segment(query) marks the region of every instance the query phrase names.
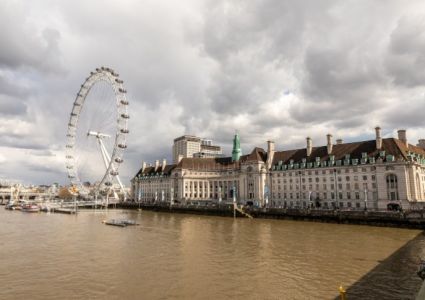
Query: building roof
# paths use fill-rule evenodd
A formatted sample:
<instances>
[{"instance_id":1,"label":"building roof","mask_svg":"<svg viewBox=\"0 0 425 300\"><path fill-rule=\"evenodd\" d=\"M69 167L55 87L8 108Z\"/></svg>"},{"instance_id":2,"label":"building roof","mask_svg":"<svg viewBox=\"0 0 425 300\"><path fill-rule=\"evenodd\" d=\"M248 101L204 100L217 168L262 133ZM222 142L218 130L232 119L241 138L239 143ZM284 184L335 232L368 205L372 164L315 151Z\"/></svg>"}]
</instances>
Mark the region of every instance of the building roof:
<instances>
[{"instance_id":1,"label":"building roof","mask_svg":"<svg viewBox=\"0 0 425 300\"><path fill-rule=\"evenodd\" d=\"M292 150L280 151L275 152L273 159L273 164L277 164L278 162L287 163L291 160L295 163L301 163L302 159L306 159L306 162L315 162L317 157L319 157L321 161L329 160L329 155L334 155L336 161L345 159L345 155L349 154L351 159L362 159L362 153L367 153L367 157L373 157L378 158L381 151L385 151L385 155L393 155L396 160L407 160L409 152L411 152L425 156L425 150L417 146L411 145L407 148L402 141L394 138L387 138L382 140L382 149L378 150L376 148L376 140L372 140L349 143L337 144L333 144L331 154L328 155L327 150L327 146L313 147L311 155L307 158L306 148Z\"/></svg>"},{"instance_id":2,"label":"building roof","mask_svg":"<svg viewBox=\"0 0 425 300\"><path fill-rule=\"evenodd\" d=\"M172 170L177 166L175 164L165 165L164 171L162 167L163 166L159 166L157 170L155 172L155 167L153 166L149 166L144 169L142 173L142 168L137 172L136 177L140 175L144 175L145 176L159 174L166 175L170 175Z\"/></svg>"},{"instance_id":3,"label":"building roof","mask_svg":"<svg viewBox=\"0 0 425 300\"><path fill-rule=\"evenodd\" d=\"M181 141L181 140L197 142L201 142L201 138L196 136L190 135L184 135L179 137L178 137L174 139L174 142Z\"/></svg>"},{"instance_id":4,"label":"building roof","mask_svg":"<svg viewBox=\"0 0 425 300\"><path fill-rule=\"evenodd\" d=\"M181 160L177 166L177 168L186 169L207 170L214 169L218 170L223 169L236 168L240 166L240 162L232 162L232 157L216 157L212 158L185 158L181 159Z\"/></svg>"}]
</instances>

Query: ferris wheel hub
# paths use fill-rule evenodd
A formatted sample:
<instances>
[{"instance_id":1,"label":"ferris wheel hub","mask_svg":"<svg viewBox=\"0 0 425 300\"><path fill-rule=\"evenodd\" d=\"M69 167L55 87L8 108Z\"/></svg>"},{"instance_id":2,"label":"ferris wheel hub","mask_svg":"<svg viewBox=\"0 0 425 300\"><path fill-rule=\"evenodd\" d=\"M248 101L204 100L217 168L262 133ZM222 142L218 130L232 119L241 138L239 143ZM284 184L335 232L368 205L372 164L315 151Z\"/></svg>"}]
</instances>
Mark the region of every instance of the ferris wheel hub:
<instances>
[{"instance_id":1,"label":"ferris wheel hub","mask_svg":"<svg viewBox=\"0 0 425 300\"><path fill-rule=\"evenodd\" d=\"M94 131L88 131L87 136L95 136L97 138L103 138L105 137L110 138L111 136L107 134L102 133Z\"/></svg>"}]
</instances>

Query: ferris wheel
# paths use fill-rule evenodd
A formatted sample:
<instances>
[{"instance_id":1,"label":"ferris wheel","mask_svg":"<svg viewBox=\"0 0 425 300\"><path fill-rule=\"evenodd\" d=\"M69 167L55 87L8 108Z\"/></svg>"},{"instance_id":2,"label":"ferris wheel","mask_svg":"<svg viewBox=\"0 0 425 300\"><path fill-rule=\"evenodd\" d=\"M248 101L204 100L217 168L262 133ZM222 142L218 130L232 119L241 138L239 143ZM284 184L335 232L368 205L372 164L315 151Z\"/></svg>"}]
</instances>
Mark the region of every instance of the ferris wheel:
<instances>
[{"instance_id":1,"label":"ferris wheel","mask_svg":"<svg viewBox=\"0 0 425 300\"><path fill-rule=\"evenodd\" d=\"M100 193L113 190L120 190L125 195L124 187L119 176L119 169L123 161L123 153L127 147L126 138L129 132L128 127L129 116L128 111L129 103L126 98L126 91L123 86L123 82L115 71L109 68L101 67L90 73L81 87L74 102L68 123L66 153L66 165L68 176L72 185L76 187L81 195L87 195L91 193Z\"/></svg>"}]
</instances>

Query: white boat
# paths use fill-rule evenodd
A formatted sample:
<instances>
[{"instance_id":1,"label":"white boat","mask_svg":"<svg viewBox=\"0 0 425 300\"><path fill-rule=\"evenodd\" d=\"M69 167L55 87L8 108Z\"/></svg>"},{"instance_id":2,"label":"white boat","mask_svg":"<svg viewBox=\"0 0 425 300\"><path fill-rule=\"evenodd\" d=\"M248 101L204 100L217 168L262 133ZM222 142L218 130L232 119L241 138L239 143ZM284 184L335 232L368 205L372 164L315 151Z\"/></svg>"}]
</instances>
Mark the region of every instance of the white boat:
<instances>
[{"instance_id":1,"label":"white boat","mask_svg":"<svg viewBox=\"0 0 425 300\"><path fill-rule=\"evenodd\" d=\"M38 205L34 204L25 204L23 205L22 206L21 211L24 212L38 212L40 211L40 207Z\"/></svg>"}]
</instances>

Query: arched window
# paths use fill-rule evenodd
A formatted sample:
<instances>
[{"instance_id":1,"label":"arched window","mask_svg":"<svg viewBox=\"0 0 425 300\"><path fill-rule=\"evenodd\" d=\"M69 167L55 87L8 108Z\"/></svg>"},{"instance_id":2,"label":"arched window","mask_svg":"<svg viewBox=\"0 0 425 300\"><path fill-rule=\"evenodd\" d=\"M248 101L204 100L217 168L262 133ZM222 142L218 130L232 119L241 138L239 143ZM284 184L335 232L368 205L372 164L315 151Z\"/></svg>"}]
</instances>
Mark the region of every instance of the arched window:
<instances>
[{"instance_id":1,"label":"arched window","mask_svg":"<svg viewBox=\"0 0 425 300\"><path fill-rule=\"evenodd\" d=\"M398 190L398 186L397 177L395 174L390 174L386 176L387 189L387 193L388 199L392 201L395 200L399 200Z\"/></svg>"}]
</instances>

